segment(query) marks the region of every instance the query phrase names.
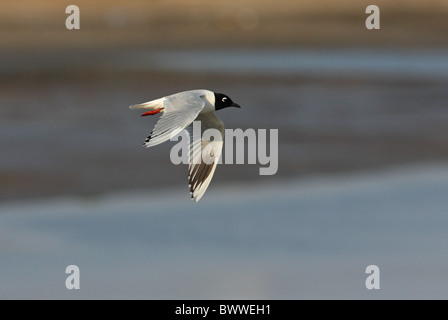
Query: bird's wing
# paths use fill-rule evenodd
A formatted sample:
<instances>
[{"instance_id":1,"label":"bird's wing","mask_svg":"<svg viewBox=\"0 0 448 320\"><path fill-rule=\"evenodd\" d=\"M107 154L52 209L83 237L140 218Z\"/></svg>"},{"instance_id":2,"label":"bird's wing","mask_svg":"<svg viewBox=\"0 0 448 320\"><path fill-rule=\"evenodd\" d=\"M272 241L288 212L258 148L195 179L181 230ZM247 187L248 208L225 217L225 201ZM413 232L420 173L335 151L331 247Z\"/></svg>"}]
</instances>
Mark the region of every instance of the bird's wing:
<instances>
[{"instance_id":1,"label":"bird's wing","mask_svg":"<svg viewBox=\"0 0 448 320\"><path fill-rule=\"evenodd\" d=\"M166 97L163 101L163 114L158 121L151 133L146 139L143 145L146 147L154 146L162 143L173 137L193 122L206 104L201 98L199 93L185 92Z\"/></svg>"},{"instance_id":2,"label":"bird's wing","mask_svg":"<svg viewBox=\"0 0 448 320\"><path fill-rule=\"evenodd\" d=\"M190 161L188 173L189 175L189 184L191 196L197 202L201 199L211 181L222 151L224 132L224 123L212 112L201 114L196 118L201 122L201 130L194 130L193 127L196 121L191 125L187 129L190 134ZM204 139L203 136L204 131L211 128L217 129L220 135L212 140Z\"/></svg>"}]
</instances>

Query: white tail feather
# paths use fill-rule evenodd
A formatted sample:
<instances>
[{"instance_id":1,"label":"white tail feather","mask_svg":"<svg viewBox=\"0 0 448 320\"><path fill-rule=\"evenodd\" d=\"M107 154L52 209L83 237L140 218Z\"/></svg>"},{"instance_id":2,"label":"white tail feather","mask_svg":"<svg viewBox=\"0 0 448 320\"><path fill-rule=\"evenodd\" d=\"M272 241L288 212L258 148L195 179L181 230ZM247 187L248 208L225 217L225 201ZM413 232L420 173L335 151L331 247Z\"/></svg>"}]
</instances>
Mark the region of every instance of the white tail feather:
<instances>
[{"instance_id":1,"label":"white tail feather","mask_svg":"<svg viewBox=\"0 0 448 320\"><path fill-rule=\"evenodd\" d=\"M135 110L141 109L154 110L159 108L163 108L163 102L164 98L162 98L154 100L139 104L129 106L130 109Z\"/></svg>"}]
</instances>

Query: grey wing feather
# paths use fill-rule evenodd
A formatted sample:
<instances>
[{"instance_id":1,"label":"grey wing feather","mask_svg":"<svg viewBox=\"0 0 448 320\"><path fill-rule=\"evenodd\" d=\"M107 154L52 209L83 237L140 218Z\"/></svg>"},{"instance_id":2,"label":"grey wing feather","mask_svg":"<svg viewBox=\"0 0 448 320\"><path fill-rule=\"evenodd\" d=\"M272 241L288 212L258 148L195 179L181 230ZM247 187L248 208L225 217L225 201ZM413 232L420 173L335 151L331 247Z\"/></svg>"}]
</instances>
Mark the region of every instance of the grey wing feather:
<instances>
[{"instance_id":1,"label":"grey wing feather","mask_svg":"<svg viewBox=\"0 0 448 320\"><path fill-rule=\"evenodd\" d=\"M199 201L207 189L213 176L222 151L224 132L224 124L214 113L210 112L211 113L201 114L196 119L201 122L201 130L193 130L193 125L190 125L187 129L190 135L190 150L189 179L189 184L191 196L196 202ZM219 138L215 140L207 140L201 139L205 130L210 129L210 128L217 129L220 134Z\"/></svg>"},{"instance_id":2,"label":"grey wing feather","mask_svg":"<svg viewBox=\"0 0 448 320\"><path fill-rule=\"evenodd\" d=\"M204 107L205 103L201 98L199 93L186 92L166 97L163 103L164 109L162 115L156 124L153 130L144 143L144 147L151 147L162 143L177 135L181 131L193 122Z\"/></svg>"}]
</instances>

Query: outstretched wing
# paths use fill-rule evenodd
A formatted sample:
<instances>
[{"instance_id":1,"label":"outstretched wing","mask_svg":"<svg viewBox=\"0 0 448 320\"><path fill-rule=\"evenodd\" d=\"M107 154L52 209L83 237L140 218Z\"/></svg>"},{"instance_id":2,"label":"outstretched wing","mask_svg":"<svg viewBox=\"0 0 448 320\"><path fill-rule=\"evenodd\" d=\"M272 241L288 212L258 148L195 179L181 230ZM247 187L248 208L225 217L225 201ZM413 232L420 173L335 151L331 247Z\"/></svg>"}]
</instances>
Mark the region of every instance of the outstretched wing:
<instances>
[{"instance_id":1,"label":"outstretched wing","mask_svg":"<svg viewBox=\"0 0 448 320\"><path fill-rule=\"evenodd\" d=\"M200 200L208 187L212 178L221 154L222 150L224 134L224 123L212 112L200 114L197 118L201 125L201 130L194 130L193 126L196 125L197 121L193 122L187 129L190 135L190 161L188 173L189 173L189 184L191 196L197 203ZM207 130L212 128L216 130L213 135L214 139L212 140L206 137L203 137L203 133Z\"/></svg>"},{"instance_id":2,"label":"outstretched wing","mask_svg":"<svg viewBox=\"0 0 448 320\"><path fill-rule=\"evenodd\" d=\"M163 113L151 133L146 139L143 145L146 147L154 146L162 143L177 135L181 131L193 122L202 110L205 104L204 100L201 100L200 93L187 92L183 92L167 97L163 100Z\"/></svg>"}]
</instances>

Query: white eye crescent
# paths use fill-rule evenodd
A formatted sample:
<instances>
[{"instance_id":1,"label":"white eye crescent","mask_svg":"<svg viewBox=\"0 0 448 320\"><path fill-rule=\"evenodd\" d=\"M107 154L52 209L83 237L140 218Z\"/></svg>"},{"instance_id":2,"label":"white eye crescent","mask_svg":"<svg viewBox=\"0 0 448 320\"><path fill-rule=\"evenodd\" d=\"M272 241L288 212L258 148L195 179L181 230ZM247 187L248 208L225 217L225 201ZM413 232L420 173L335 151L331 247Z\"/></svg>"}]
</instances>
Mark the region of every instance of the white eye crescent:
<instances>
[{"instance_id":1,"label":"white eye crescent","mask_svg":"<svg viewBox=\"0 0 448 320\"><path fill-rule=\"evenodd\" d=\"M225 102L227 99L227 97L223 97L222 100L222 102Z\"/></svg>"}]
</instances>

